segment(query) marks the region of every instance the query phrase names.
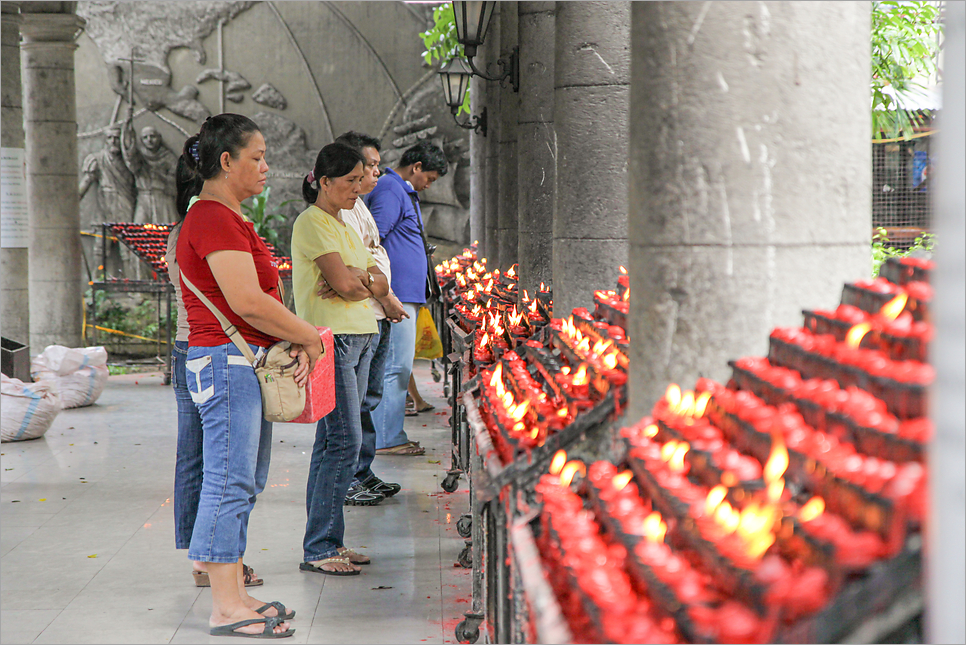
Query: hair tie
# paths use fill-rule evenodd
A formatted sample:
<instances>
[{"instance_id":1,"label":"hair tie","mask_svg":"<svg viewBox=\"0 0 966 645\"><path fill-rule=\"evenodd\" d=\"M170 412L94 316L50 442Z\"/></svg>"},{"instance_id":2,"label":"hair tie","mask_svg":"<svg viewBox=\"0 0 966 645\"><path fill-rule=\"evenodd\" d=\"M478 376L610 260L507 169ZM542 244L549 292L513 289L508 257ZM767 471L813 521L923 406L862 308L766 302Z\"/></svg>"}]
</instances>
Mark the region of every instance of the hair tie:
<instances>
[{"instance_id":1,"label":"hair tie","mask_svg":"<svg viewBox=\"0 0 966 645\"><path fill-rule=\"evenodd\" d=\"M315 182L314 169L313 169L307 174L306 179L309 184L313 184Z\"/></svg>"},{"instance_id":2,"label":"hair tie","mask_svg":"<svg viewBox=\"0 0 966 645\"><path fill-rule=\"evenodd\" d=\"M198 149L199 145L199 141L195 141L190 148L189 151L196 164L200 164L200 157Z\"/></svg>"}]
</instances>

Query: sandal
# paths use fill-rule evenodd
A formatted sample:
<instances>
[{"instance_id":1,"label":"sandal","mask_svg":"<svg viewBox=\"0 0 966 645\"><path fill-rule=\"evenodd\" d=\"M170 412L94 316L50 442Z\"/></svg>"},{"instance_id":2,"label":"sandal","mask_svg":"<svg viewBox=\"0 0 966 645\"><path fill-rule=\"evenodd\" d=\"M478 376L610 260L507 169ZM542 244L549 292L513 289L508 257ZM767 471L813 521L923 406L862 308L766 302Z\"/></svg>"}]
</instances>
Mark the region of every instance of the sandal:
<instances>
[{"instance_id":1,"label":"sandal","mask_svg":"<svg viewBox=\"0 0 966 645\"><path fill-rule=\"evenodd\" d=\"M351 564L358 565L368 565L371 563L371 559L367 556L356 552L343 546L339 551L341 557L347 558Z\"/></svg>"},{"instance_id":2,"label":"sandal","mask_svg":"<svg viewBox=\"0 0 966 645\"><path fill-rule=\"evenodd\" d=\"M252 568L243 564L243 571L245 586L248 587L260 586L264 584L264 581L256 576ZM196 587L210 587L210 581L207 571L194 571L192 572Z\"/></svg>"},{"instance_id":3,"label":"sandal","mask_svg":"<svg viewBox=\"0 0 966 645\"><path fill-rule=\"evenodd\" d=\"M353 569L349 571L329 570L321 568L327 564L337 564L352 565L348 557L336 556L321 560L317 566L309 562L302 562L299 566L300 571L313 572L338 576L353 576L361 574L361 570L357 569Z\"/></svg>"},{"instance_id":4,"label":"sandal","mask_svg":"<svg viewBox=\"0 0 966 645\"><path fill-rule=\"evenodd\" d=\"M277 617L264 617L262 618L245 620L223 626L210 627L209 633L212 635L270 639L290 637L294 634L295 629L289 629L284 632L278 633L274 633L274 628L285 621ZM265 627L262 632L253 634L234 631L238 628L259 623L264 623Z\"/></svg>"},{"instance_id":5,"label":"sandal","mask_svg":"<svg viewBox=\"0 0 966 645\"><path fill-rule=\"evenodd\" d=\"M425 449L415 442L409 441L410 442L387 448L376 449L376 455L420 456L425 454Z\"/></svg>"},{"instance_id":6,"label":"sandal","mask_svg":"<svg viewBox=\"0 0 966 645\"><path fill-rule=\"evenodd\" d=\"M296 613L295 610L289 612L281 602L277 601L274 601L267 603L260 608L256 610L256 613L262 614L270 608L274 607L277 613L275 617L281 617L283 622L293 619Z\"/></svg>"},{"instance_id":7,"label":"sandal","mask_svg":"<svg viewBox=\"0 0 966 645\"><path fill-rule=\"evenodd\" d=\"M433 410L435 410L435 406L432 405L427 403L424 407L418 408L415 409L419 413L429 412Z\"/></svg>"},{"instance_id":8,"label":"sandal","mask_svg":"<svg viewBox=\"0 0 966 645\"><path fill-rule=\"evenodd\" d=\"M405 411L405 416L408 417L413 417L418 416L419 413L413 408L407 407Z\"/></svg>"}]
</instances>

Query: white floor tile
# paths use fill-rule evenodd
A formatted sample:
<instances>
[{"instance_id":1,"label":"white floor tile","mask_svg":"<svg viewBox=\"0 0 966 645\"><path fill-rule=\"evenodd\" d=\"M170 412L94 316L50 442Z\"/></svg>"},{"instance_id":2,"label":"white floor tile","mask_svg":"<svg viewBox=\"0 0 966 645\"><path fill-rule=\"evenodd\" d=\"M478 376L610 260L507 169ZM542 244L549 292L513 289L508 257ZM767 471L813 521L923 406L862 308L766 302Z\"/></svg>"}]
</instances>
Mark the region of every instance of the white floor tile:
<instances>
[{"instance_id":1,"label":"white floor tile","mask_svg":"<svg viewBox=\"0 0 966 645\"><path fill-rule=\"evenodd\" d=\"M0 506L0 643L224 643L226 639L208 635L211 590L194 587L187 552L174 550L172 494L176 436L176 410L173 392L155 376L112 377L96 406L62 412L43 439L3 445ZM456 494L442 494L438 486L450 466L451 445L442 385L431 380L427 363L419 361L415 370L422 396L439 409L406 420L407 434L427 447L426 455L415 457L377 457L373 468L384 480L400 482L404 490L378 507L345 507L347 544L374 559L360 576L343 578L300 572L305 515L304 490L315 427L290 424L275 425L271 477L252 514L246 560L266 582L248 591L261 601L279 600L298 613L292 624L297 633L286 643L434 643L454 641L452 630L469 608L470 571L452 566L464 542L455 532L455 521L469 508L465 480Z\"/></svg>"}]
</instances>

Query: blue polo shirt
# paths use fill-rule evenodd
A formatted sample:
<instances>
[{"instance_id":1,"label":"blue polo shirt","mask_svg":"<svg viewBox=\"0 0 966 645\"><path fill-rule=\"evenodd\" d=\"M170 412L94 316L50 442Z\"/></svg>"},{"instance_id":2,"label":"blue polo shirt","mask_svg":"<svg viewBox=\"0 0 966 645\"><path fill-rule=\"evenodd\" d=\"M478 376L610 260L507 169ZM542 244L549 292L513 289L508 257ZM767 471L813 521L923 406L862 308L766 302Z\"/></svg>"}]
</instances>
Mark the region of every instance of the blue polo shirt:
<instances>
[{"instance_id":1,"label":"blue polo shirt","mask_svg":"<svg viewBox=\"0 0 966 645\"><path fill-rule=\"evenodd\" d=\"M421 216L417 198L415 207L410 195L416 196L416 191L401 177L391 169L387 167L371 192L363 198L377 225L382 243L390 259L392 291L401 302L416 303L425 303L427 286L427 263L424 244L420 231Z\"/></svg>"}]
</instances>

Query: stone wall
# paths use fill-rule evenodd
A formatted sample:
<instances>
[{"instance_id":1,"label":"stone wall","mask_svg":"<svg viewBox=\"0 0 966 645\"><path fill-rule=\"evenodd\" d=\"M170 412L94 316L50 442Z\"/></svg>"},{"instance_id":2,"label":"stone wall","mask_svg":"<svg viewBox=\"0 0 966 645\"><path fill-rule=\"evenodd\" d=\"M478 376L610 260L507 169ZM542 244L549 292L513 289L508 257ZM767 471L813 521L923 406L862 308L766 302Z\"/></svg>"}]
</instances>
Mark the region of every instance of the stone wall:
<instances>
[{"instance_id":1,"label":"stone wall","mask_svg":"<svg viewBox=\"0 0 966 645\"><path fill-rule=\"evenodd\" d=\"M292 221L301 209L300 184L320 148L350 128L382 137L384 159L392 164L412 141L428 137L446 150L452 172L424 195L429 235L458 246L469 244L469 146L466 132L457 128L443 100L437 73L422 61L423 44L417 34L431 23L431 7L400 2L106 2L78 2L77 13L87 21L75 54L79 165L105 146L104 127L129 115L129 84L134 50L134 130L155 126L168 148L178 155L187 136L196 132L207 115L227 111L248 115L262 126L268 142L269 183L272 190L270 209L286 200L297 200L283 209ZM89 231L99 222L127 219L105 211L94 187L81 202L81 229ZM421 127L408 131L406 125L421 120Z\"/></svg>"}]
</instances>

